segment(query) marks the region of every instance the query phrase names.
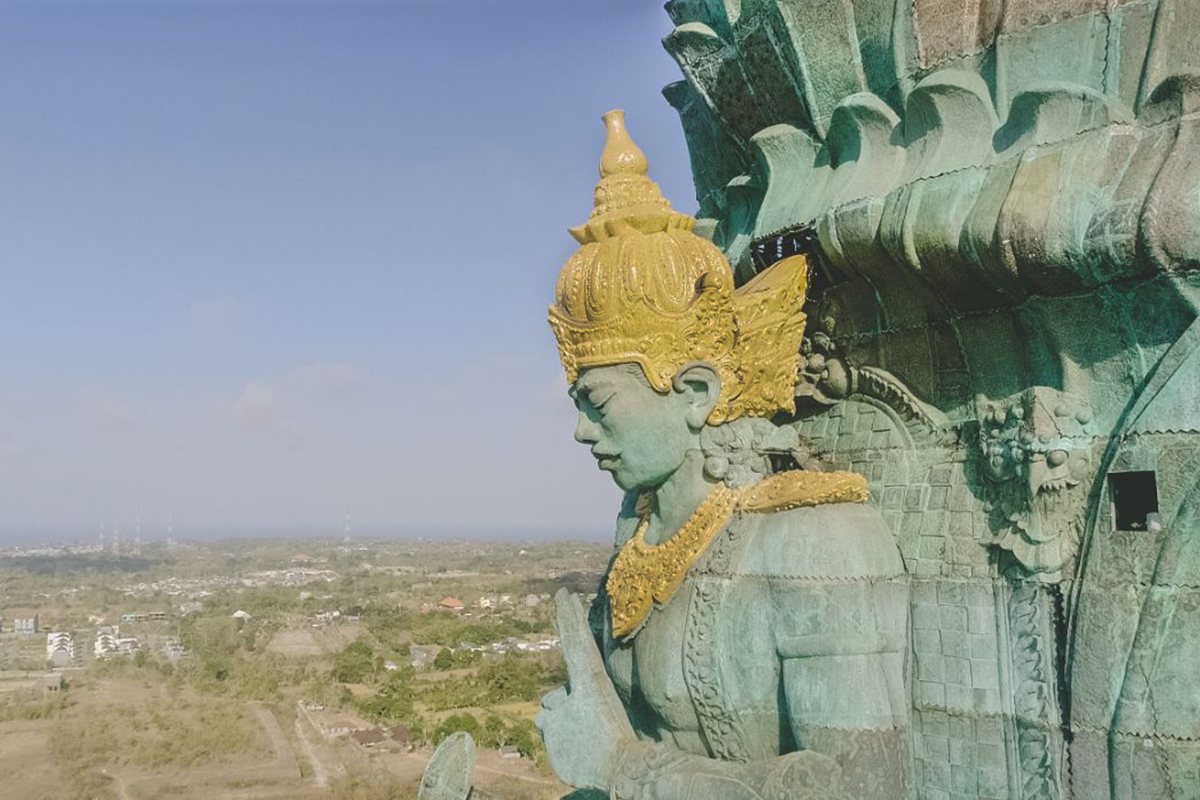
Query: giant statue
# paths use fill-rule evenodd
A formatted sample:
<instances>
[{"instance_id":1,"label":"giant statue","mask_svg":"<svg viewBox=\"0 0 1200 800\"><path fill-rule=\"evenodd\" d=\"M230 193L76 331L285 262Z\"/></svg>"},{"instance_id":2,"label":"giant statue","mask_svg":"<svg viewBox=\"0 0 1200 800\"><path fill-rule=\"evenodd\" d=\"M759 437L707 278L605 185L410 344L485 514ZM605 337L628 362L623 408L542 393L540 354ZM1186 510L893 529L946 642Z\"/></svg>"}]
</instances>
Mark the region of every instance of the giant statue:
<instances>
[{"instance_id":1,"label":"giant statue","mask_svg":"<svg viewBox=\"0 0 1200 800\"><path fill-rule=\"evenodd\" d=\"M592 216L572 233L581 246L561 270L549 316L579 418L574 435L627 495L618 519L617 549L588 622L576 597L559 596L559 627L570 683L545 697L539 722L551 764L564 781L626 800L782 800L786 798L903 798L907 771L907 580L893 536L867 498L866 480L852 472L822 472L792 430L769 420L794 412L808 266L803 255L784 259L736 290L729 262L711 242L693 233L694 219L673 211L647 173L647 160L628 135L620 110L604 115L607 133Z\"/></svg>"},{"instance_id":2,"label":"giant statue","mask_svg":"<svg viewBox=\"0 0 1200 800\"><path fill-rule=\"evenodd\" d=\"M668 210L614 116L593 218L575 233L583 246L562 271L551 316L580 416L577 433L626 492L613 561L585 631L582 611L565 598L560 613L572 681L546 700L542 723L550 759L567 781L615 797L889 797L923 800L1199 800L1200 787L1200 177L1200 1L1173 0L669 0L667 48L683 75L663 92L680 114L700 207L694 221Z\"/></svg>"}]
</instances>

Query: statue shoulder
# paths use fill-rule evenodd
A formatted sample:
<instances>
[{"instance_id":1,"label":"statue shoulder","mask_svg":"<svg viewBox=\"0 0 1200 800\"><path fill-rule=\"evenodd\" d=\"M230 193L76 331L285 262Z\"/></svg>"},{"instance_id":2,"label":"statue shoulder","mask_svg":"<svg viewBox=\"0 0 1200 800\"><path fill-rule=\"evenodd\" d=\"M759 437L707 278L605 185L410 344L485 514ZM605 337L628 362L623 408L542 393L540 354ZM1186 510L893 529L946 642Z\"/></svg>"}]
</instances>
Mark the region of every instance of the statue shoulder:
<instances>
[{"instance_id":1,"label":"statue shoulder","mask_svg":"<svg viewBox=\"0 0 1200 800\"><path fill-rule=\"evenodd\" d=\"M827 473L795 471L771 476L744 491L740 507L751 518L754 531L743 552L739 571L757 574L840 579L884 578L902 575L904 571L898 548L882 517L874 507L867 504L866 480L854 473L842 472Z\"/></svg>"}]
</instances>

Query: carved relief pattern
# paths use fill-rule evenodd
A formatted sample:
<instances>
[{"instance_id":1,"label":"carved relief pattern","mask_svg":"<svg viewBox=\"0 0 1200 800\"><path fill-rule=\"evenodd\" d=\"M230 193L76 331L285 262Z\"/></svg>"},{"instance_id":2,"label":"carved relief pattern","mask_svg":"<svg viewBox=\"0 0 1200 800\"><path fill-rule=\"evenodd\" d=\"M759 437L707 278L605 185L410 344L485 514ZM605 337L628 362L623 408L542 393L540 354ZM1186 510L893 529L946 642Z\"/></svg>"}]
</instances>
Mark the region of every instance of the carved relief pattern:
<instances>
[{"instance_id":1,"label":"carved relief pattern","mask_svg":"<svg viewBox=\"0 0 1200 800\"><path fill-rule=\"evenodd\" d=\"M1057 720L1051 704L1052 692L1053 653L1046 632L1049 610L1046 592L1033 583L1013 583L1008 605L1013 669L1012 693L1016 720L1018 762L1020 766L1024 800L1055 800L1060 796L1053 751L1060 742L1060 734L1055 731Z\"/></svg>"},{"instance_id":2,"label":"carved relief pattern","mask_svg":"<svg viewBox=\"0 0 1200 800\"><path fill-rule=\"evenodd\" d=\"M938 418L922 414L910 419L878 398L859 392L828 410L802 419L799 432L829 469L856 471L868 480L872 501L881 511L897 539L908 571L917 575L953 575L989 577L995 569L989 564L981 505L969 484L965 450L949 444L957 438L952 426L930 427ZM919 450L913 444L916 437L927 443L944 443ZM896 398L900 395L888 393L883 396Z\"/></svg>"},{"instance_id":3,"label":"carved relief pattern","mask_svg":"<svg viewBox=\"0 0 1200 800\"><path fill-rule=\"evenodd\" d=\"M627 749L618 768L610 793L612 800L640 800L651 795L651 788L655 782L678 770L681 765L687 761L687 757L679 751L648 743L639 743Z\"/></svg>"},{"instance_id":4,"label":"carved relief pattern","mask_svg":"<svg viewBox=\"0 0 1200 800\"><path fill-rule=\"evenodd\" d=\"M848 395L853 388L851 369L836 342L827 334L819 331L803 338L801 345L801 354L799 380L797 384L797 399L825 406L833 405Z\"/></svg>"},{"instance_id":5,"label":"carved relief pattern","mask_svg":"<svg viewBox=\"0 0 1200 800\"><path fill-rule=\"evenodd\" d=\"M878 730L849 730L807 725L804 733L806 747L829 756L842 766L845 786L853 789L856 797L866 798L902 796L904 787L909 785L908 731L904 729Z\"/></svg>"},{"instance_id":6,"label":"carved relief pattern","mask_svg":"<svg viewBox=\"0 0 1200 800\"><path fill-rule=\"evenodd\" d=\"M724 525L736 508L753 513L766 513L834 503L864 503L868 496L866 481L860 475L850 472L814 472L791 470L769 476L754 484L736 489L719 482L681 529L665 542L655 545L647 543L645 539L650 517L647 506L635 534L621 549L612 566L605 586L610 602L613 635L622 638L635 635L655 605L665 605L675 593L689 570Z\"/></svg>"},{"instance_id":7,"label":"carved relief pattern","mask_svg":"<svg viewBox=\"0 0 1200 800\"><path fill-rule=\"evenodd\" d=\"M774 471L772 459L783 462L787 468L802 467L814 471L820 471L820 463L812 458L796 427L789 425L778 426L765 418L743 417L720 426L706 426L701 433L701 449L705 457L705 473L713 481L723 481L732 488L738 488L758 482Z\"/></svg>"},{"instance_id":8,"label":"carved relief pattern","mask_svg":"<svg viewBox=\"0 0 1200 800\"><path fill-rule=\"evenodd\" d=\"M684 755L661 744L646 742L639 742L626 748L609 794L613 800L712 800L719 797L740 800L860 800L844 791L836 763L832 759L810 752L797 752L773 759L769 762L746 765Z\"/></svg>"},{"instance_id":9,"label":"carved relief pattern","mask_svg":"<svg viewBox=\"0 0 1200 800\"><path fill-rule=\"evenodd\" d=\"M1195 797L1200 767L1177 765L1164 787L1136 770L1181 743L1162 740L1161 703L1123 739L1110 735L1116 687L1126 686L1127 712L1140 701L1141 673L1156 667L1158 644L1126 661L1162 548L1173 530L1114 531L1098 471L1105 435L1121 431L1121 414L1195 316L1194 279L1200 260L1200 158L1196 158L1200 4L1178 0L1031 0L764 2L674 0L668 6L677 27L665 43L682 68L692 110L682 116L706 213L743 278L773 261L749 257L764 244L804 232L832 271L808 307L815 327L838 322L802 342L800 430L828 466L862 473L900 545L913 582L918 797L1029 800ZM1098 499L1080 604L1092 608L1075 629L1073 662L1057 651L1060 595L1075 577L1089 498ZM1141 433L1199 430L1193 383ZM1070 693L1075 735L1072 750L1090 736L1098 741L1072 777L1062 754L1060 691ZM1160 508L1191 469L1174 460L1133 465L1156 473ZM992 596L965 606L943 596L963 586ZM927 424L919 397L937 406L957 425ZM779 116L778 92L795 93L801 113ZM774 47L744 51L760 28L770 29ZM989 766L970 775L967 752L976 745ZM976 665L1000 671L977 686ZM1195 451L1194 435L1179 448Z\"/></svg>"},{"instance_id":10,"label":"carved relief pattern","mask_svg":"<svg viewBox=\"0 0 1200 800\"><path fill-rule=\"evenodd\" d=\"M977 411L980 421L979 447L988 494L985 510L990 513L995 545L1012 554L1022 568L1042 582L1057 583L1069 577L1081 537L1088 487L1094 474L1091 446L1095 431L1090 404L1051 388L1038 386L998 403L981 402Z\"/></svg>"},{"instance_id":11,"label":"carved relief pattern","mask_svg":"<svg viewBox=\"0 0 1200 800\"><path fill-rule=\"evenodd\" d=\"M740 728L736 708L721 682L716 657L716 617L727 590L732 559L747 524L742 514L736 512L724 532L714 543L697 572L684 645L684 675L708 746L714 757L730 761L745 761L749 759L749 750Z\"/></svg>"},{"instance_id":12,"label":"carved relief pattern","mask_svg":"<svg viewBox=\"0 0 1200 800\"><path fill-rule=\"evenodd\" d=\"M881 369L866 366L853 369L855 389L859 394L879 400L895 411L904 422L907 430L915 441L934 441L945 444L952 443L955 437L943 413L920 401L903 382Z\"/></svg>"},{"instance_id":13,"label":"carved relief pattern","mask_svg":"<svg viewBox=\"0 0 1200 800\"><path fill-rule=\"evenodd\" d=\"M681 529L665 542L654 546L645 542L645 535L649 522L648 508L633 538L622 547L608 575L606 590L610 600L612 632L615 637L624 638L637 633L656 603L662 606L672 597L692 565L722 528L733 512L739 497L738 492L719 482Z\"/></svg>"}]
</instances>

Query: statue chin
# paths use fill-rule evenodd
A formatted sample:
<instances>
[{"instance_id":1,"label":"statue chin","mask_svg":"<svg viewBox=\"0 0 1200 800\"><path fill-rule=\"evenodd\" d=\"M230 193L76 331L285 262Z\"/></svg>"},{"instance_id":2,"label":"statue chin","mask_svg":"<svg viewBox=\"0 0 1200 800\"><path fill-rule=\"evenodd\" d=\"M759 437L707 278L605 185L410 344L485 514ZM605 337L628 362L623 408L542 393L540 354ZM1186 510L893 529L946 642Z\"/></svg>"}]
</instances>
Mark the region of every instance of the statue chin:
<instances>
[{"instance_id":1,"label":"statue chin","mask_svg":"<svg viewBox=\"0 0 1200 800\"><path fill-rule=\"evenodd\" d=\"M650 480L633 475L628 471L619 467L611 469L602 468L603 471L609 472L612 480L622 491L627 492L644 493L653 492L660 488L671 476Z\"/></svg>"},{"instance_id":2,"label":"statue chin","mask_svg":"<svg viewBox=\"0 0 1200 800\"><path fill-rule=\"evenodd\" d=\"M644 491L651 490L656 487L646 485L632 478L628 475L618 466L609 467L602 464L600 470L608 473L614 483L624 492Z\"/></svg>"}]
</instances>

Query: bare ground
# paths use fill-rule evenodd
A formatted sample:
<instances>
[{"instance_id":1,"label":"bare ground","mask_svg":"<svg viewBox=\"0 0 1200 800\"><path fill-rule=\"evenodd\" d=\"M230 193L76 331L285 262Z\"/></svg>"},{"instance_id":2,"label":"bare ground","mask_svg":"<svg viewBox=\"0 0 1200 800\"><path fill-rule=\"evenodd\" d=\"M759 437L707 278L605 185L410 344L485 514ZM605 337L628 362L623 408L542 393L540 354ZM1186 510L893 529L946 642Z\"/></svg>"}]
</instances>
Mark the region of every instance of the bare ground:
<instances>
[{"instance_id":1,"label":"bare ground","mask_svg":"<svg viewBox=\"0 0 1200 800\"><path fill-rule=\"evenodd\" d=\"M55 723L51 720L15 721L0 724L0 773L3 777L3 792L5 796L27 800L57 800L67 796L56 767L48 756L50 749L50 733Z\"/></svg>"}]
</instances>

